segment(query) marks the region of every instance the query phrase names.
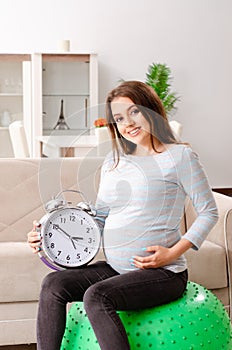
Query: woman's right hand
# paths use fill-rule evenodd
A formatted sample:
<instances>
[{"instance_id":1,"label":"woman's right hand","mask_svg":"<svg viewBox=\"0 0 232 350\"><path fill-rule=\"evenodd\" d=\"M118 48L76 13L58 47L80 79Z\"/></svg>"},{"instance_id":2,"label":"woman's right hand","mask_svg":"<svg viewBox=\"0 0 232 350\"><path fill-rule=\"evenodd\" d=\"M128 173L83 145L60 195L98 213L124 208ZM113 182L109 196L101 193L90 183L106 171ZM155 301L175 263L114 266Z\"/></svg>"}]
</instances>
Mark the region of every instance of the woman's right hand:
<instances>
[{"instance_id":1,"label":"woman's right hand","mask_svg":"<svg viewBox=\"0 0 232 350\"><path fill-rule=\"evenodd\" d=\"M38 223L37 221L33 221L33 230L28 233L27 235L28 239L27 241L30 246L32 249L33 253L37 253L41 251L41 245L42 243L40 231L38 231Z\"/></svg>"}]
</instances>

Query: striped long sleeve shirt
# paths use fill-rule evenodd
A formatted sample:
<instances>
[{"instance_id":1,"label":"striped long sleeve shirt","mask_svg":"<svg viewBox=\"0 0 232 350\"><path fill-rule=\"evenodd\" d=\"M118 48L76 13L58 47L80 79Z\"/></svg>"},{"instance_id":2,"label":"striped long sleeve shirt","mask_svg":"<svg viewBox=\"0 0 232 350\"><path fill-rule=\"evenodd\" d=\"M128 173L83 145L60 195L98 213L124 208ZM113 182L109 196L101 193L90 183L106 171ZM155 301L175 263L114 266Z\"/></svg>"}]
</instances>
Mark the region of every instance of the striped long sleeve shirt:
<instances>
[{"instance_id":1,"label":"striped long sleeve shirt","mask_svg":"<svg viewBox=\"0 0 232 350\"><path fill-rule=\"evenodd\" d=\"M202 243L218 219L216 204L205 173L197 155L190 147L181 144L177 145L172 144L164 152L151 156L122 155L117 167L113 168L112 154L107 156L102 167L100 185L96 204L96 208L105 214L103 233L103 246L107 262L120 274L137 268L130 265L130 258L135 255L146 256L150 254L143 248L154 245L161 245L165 247L172 247L183 237L191 242L194 249L199 249ZM180 223L183 215L186 199L191 199L198 216L186 233L182 236L180 230ZM180 272L186 269L186 260L184 254L170 264L163 267L176 272Z\"/></svg>"}]
</instances>

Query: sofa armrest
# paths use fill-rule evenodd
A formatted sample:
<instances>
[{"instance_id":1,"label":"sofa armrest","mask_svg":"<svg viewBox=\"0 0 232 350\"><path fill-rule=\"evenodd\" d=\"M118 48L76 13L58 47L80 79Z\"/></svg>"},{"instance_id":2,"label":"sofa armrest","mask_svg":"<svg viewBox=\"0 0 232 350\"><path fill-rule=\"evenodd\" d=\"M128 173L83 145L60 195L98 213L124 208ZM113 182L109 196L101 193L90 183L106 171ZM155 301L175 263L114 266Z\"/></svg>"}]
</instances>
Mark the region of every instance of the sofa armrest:
<instances>
[{"instance_id":1,"label":"sofa armrest","mask_svg":"<svg viewBox=\"0 0 232 350\"><path fill-rule=\"evenodd\" d=\"M214 192L214 194L219 214L219 220L209 234L207 238L208 240L217 244L225 248L227 264L228 281L229 287L230 309L230 315L232 315L232 198L219 193Z\"/></svg>"},{"instance_id":2,"label":"sofa armrest","mask_svg":"<svg viewBox=\"0 0 232 350\"><path fill-rule=\"evenodd\" d=\"M207 236L207 240L226 248L229 243L228 241L232 239L230 235L230 231L232 223L232 198L219 193L213 192L218 209L219 218L216 224ZM190 227L194 221L197 215L195 210L190 199L186 203L185 212L185 216L186 230ZM232 242L230 242L230 246L232 245Z\"/></svg>"},{"instance_id":3,"label":"sofa armrest","mask_svg":"<svg viewBox=\"0 0 232 350\"><path fill-rule=\"evenodd\" d=\"M232 232L230 235L232 224L232 198L225 195L219 193L213 192L218 209L219 217L218 221L211 231L210 232L207 238L210 241L225 247L228 245L230 239L232 242Z\"/></svg>"}]
</instances>

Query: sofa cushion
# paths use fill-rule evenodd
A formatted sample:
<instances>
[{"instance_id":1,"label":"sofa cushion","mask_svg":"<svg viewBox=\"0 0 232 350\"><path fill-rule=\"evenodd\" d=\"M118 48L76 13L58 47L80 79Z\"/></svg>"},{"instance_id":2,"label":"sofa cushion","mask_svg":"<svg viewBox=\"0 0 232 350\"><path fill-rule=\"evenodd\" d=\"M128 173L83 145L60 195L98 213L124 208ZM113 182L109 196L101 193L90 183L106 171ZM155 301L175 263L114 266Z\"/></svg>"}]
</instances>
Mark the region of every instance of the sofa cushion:
<instances>
[{"instance_id":1,"label":"sofa cushion","mask_svg":"<svg viewBox=\"0 0 232 350\"><path fill-rule=\"evenodd\" d=\"M198 252L192 249L191 249L185 254L188 262L189 276L189 280L193 281L200 284L209 289L215 289L228 287L227 269L226 258L226 253L224 248L218 245L207 240L205 240Z\"/></svg>"},{"instance_id":2,"label":"sofa cushion","mask_svg":"<svg viewBox=\"0 0 232 350\"><path fill-rule=\"evenodd\" d=\"M37 255L33 254L28 244L21 242L2 242L0 245L0 274L1 278L0 289L0 302L8 302L31 301L38 300L41 281L46 274L51 271L42 263Z\"/></svg>"}]
</instances>

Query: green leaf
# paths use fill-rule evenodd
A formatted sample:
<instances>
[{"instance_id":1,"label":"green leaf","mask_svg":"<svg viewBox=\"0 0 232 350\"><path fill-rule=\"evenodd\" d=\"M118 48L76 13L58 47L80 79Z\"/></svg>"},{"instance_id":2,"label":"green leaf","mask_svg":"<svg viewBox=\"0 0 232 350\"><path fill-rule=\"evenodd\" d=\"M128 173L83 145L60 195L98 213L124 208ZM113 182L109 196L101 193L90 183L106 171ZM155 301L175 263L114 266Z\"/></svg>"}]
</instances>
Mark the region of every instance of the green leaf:
<instances>
[{"instance_id":1,"label":"green leaf","mask_svg":"<svg viewBox=\"0 0 232 350\"><path fill-rule=\"evenodd\" d=\"M160 98L162 102L166 112L168 114L174 109L176 109L176 102L179 101L179 97L177 96L176 92L171 92L171 71L169 67L165 64L156 63L158 64L156 64L154 63L148 67L148 71L146 74L146 79L145 83L153 88L156 92Z\"/></svg>"}]
</instances>

